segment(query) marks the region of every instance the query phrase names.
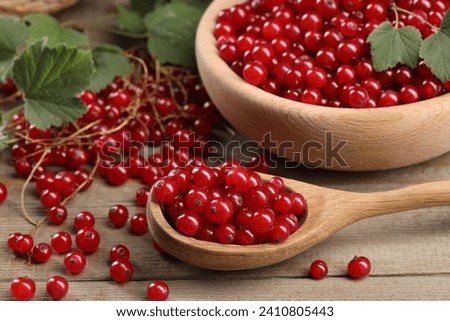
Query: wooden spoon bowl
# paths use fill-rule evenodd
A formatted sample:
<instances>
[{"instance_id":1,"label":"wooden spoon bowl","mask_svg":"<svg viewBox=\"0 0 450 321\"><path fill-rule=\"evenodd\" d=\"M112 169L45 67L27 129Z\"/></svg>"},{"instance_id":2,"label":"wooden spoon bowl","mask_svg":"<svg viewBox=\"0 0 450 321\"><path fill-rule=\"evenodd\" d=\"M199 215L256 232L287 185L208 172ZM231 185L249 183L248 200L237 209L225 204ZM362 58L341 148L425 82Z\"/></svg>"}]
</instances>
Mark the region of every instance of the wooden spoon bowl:
<instances>
[{"instance_id":1,"label":"wooden spoon bowl","mask_svg":"<svg viewBox=\"0 0 450 321\"><path fill-rule=\"evenodd\" d=\"M342 191L321 187L285 178L285 185L288 189L300 192L305 196L308 206L308 214L302 226L285 241L277 244L241 245L216 243L198 240L181 234L172 228L166 219L159 203L150 198L147 207L147 214L149 227L152 237L166 252L183 261L202 268L217 270L240 270L257 268L272 265L297 255L328 238L335 233L347 226L363 219L381 215L428 207L450 205L450 181L444 181L422 184L387 192L369 193L358 193ZM271 176L260 174L265 181L269 180Z\"/></svg>"},{"instance_id":2,"label":"wooden spoon bowl","mask_svg":"<svg viewBox=\"0 0 450 321\"><path fill-rule=\"evenodd\" d=\"M242 0L215 0L206 11L199 25L196 40L196 55L200 75L211 98L225 118L239 131L249 139L259 142L269 151L283 157L300 162L312 167L349 171L377 170L401 167L425 161L450 151L450 94L428 100L396 107L364 109L322 107L296 102L273 95L248 84L231 70L228 66L218 55L213 34L216 17L221 10L245 1ZM342 159L333 158L332 150L339 142L346 145L338 152ZM271 141L265 135L271 133Z\"/></svg>"}]
</instances>

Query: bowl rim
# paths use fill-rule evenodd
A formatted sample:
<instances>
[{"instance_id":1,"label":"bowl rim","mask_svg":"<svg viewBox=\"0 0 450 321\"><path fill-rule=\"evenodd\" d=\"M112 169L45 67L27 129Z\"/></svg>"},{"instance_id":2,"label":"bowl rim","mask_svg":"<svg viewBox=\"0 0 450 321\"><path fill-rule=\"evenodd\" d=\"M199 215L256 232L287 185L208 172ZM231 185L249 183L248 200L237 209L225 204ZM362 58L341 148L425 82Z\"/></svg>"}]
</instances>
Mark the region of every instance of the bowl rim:
<instances>
[{"instance_id":1,"label":"bowl rim","mask_svg":"<svg viewBox=\"0 0 450 321\"><path fill-rule=\"evenodd\" d=\"M269 93L258 87L247 83L244 79L232 71L228 64L219 57L213 32L215 21L218 14L222 9L229 8L237 4L246 2L246 0L214 0L209 6L203 15L198 26L196 38L196 51L198 56L207 58L201 61L207 69L215 69L221 76L223 82L228 81L233 83L233 88L239 92L242 97L251 97L261 108L270 109L267 103L268 100L273 101L280 111L291 112L295 111L307 113L311 115L317 113L332 112L336 117L340 116L347 117L366 119L368 114L374 117L378 116L385 118L391 115L400 115L410 113L414 114L419 112L423 112L424 108L432 106L443 99L449 98L450 93L412 103L398 105L386 107L358 108L346 107L336 107L308 104L291 100L280 96Z\"/></svg>"}]
</instances>

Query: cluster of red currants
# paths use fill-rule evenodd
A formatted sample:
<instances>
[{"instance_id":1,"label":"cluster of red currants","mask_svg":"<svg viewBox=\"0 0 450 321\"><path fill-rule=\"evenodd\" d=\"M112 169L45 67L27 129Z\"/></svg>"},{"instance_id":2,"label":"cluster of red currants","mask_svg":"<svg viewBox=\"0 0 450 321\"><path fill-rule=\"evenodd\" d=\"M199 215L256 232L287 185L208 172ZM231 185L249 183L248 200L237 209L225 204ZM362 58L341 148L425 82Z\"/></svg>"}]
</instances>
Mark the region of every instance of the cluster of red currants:
<instances>
[{"instance_id":1,"label":"cluster of red currants","mask_svg":"<svg viewBox=\"0 0 450 321\"><path fill-rule=\"evenodd\" d=\"M248 245L269 242L282 242L299 229L303 215L306 209L306 201L300 193L286 191L282 177L274 177L264 183L259 174L236 163L231 161L216 167L210 167L203 165L182 169L174 169L164 178L157 181L153 188L153 197L158 201L165 204L165 208L175 228L182 234L202 240L228 244L232 243L244 245Z\"/></svg>"},{"instance_id":2,"label":"cluster of red currants","mask_svg":"<svg viewBox=\"0 0 450 321\"><path fill-rule=\"evenodd\" d=\"M399 27L407 25L416 27L425 39L437 29L430 26L439 27L445 13L450 7L450 0L378 0L374 1L362 0L250 0L221 11L217 18L214 34L219 55L239 75L247 82L268 92L292 100L310 104L334 107L351 107L355 108L384 107L410 103L438 96L450 90L450 82L443 83L436 78L421 60L415 70L403 65L380 72L374 70L369 44L366 39L376 27L386 20L395 22L397 18ZM394 2L402 11L396 14L389 8Z\"/></svg>"}]
</instances>

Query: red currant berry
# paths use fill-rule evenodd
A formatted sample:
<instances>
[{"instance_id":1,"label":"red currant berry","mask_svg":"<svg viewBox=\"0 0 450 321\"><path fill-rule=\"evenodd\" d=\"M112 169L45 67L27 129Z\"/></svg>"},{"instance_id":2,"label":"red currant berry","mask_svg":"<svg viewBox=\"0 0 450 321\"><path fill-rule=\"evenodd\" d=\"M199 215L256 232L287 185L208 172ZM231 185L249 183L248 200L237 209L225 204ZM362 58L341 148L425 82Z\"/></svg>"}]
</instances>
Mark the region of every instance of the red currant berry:
<instances>
[{"instance_id":1,"label":"red currant berry","mask_svg":"<svg viewBox=\"0 0 450 321\"><path fill-rule=\"evenodd\" d=\"M0 205L6 200L8 192L6 186L2 183L0 183Z\"/></svg>"},{"instance_id":2,"label":"red currant berry","mask_svg":"<svg viewBox=\"0 0 450 321\"><path fill-rule=\"evenodd\" d=\"M16 239L15 246L14 245L15 251L16 251L20 253L26 253L32 250L32 249L34 245L34 241L32 236L27 234L21 234L23 235L19 235Z\"/></svg>"},{"instance_id":3,"label":"red currant berry","mask_svg":"<svg viewBox=\"0 0 450 321\"><path fill-rule=\"evenodd\" d=\"M35 261L39 263L44 263L48 261L51 257L52 253L52 249L50 245L46 243L40 243L36 245L35 245L32 251L32 256L34 260Z\"/></svg>"},{"instance_id":4,"label":"red currant berry","mask_svg":"<svg viewBox=\"0 0 450 321\"><path fill-rule=\"evenodd\" d=\"M60 205L58 205L53 207L48 210L48 218L51 224L59 225L62 224L67 218L67 214L68 216L67 210L64 206Z\"/></svg>"},{"instance_id":5,"label":"red currant berry","mask_svg":"<svg viewBox=\"0 0 450 321\"><path fill-rule=\"evenodd\" d=\"M74 224L75 230L79 231L80 229L85 228L92 228L95 224L95 218L93 214L87 211L82 211L77 214L74 218Z\"/></svg>"},{"instance_id":6,"label":"red currant berry","mask_svg":"<svg viewBox=\"0 0 450 321\"><path fill-rule=\"evenodd\" d=\"M64 259L64 264L65 268L69 273L74 274L78 274L82 272L85 268L87 263L86 258L84 254L78 251L74 251L67 254Z\"/></svg>"},{"instance_id":7,"label":"red currant berry","mask_svg":"<svg viewBox=\"0 0 450 321\"><path fill-rule=\"evenodd\" d=\"M136 191L136 201L138 205L142 206L146 206L148 199L150 191L150 188L146 187L143 187Z\"/></svg>"},{"instance_id":8,"label":"red currant berry","mask_svg":"<svg viewBox=\"0 0 450 321\"><path fill-rule=\"evenodd\" d=\"M160 281L153 281L148 285L147 290L147 296L149 300L154 301L166 301L169 295L169 289L168 285L164 282Z\"/></svg>"},{"instance_id":9,"label":"red currant berry","mask_svg":"<svg viewBox=\"0 0 450 321\"><path fill-rule=\"evenodd\" d=\"M246 64L243 69L243 77L245 81L252 85L257 86L261 85L267 80L268 76L268 72L266 68L263 64L258 61L253 61Z\"/></svg>"},{"instance_id":10,"label":"red currant berry","mask_svg":"<svg viewBox=\"0 0 450 321\"><path fill-rule=\"evenodd\" d=\"M169 203L174 201L178 191L177 192L176 184L173 179L169 178L164 178L159 180L154 184L153 189L153 195L155 199L159 202L164 203Z\"/></svg>"},{"instance_id":11,"label":"red currant berry","mask_svg":"<svg viewBox=\"0 0 450 321\"><path fill-rule=\"evenodd\" d=\"M49 208L55 207L59 205L61 201L61 197L59 193L48 190L45 190L41 195L40 199L41 203L44 207Z\"/></svg>"},{"instance_id":12,"label":"red currant berry","mask_svg":"<svg viewBox=\"0 0 450 321\"><path fill-rule=\"evenodd\" d=\"M128 219L129 214L128 209L124 206L119 204L111 207L108 213L108 217L110 221L114 226L118 228L124 226L126 223Z\"/></svg>"},{"instance_id":13,"label":"red currant berry","mask_svg":"<svg viewBox=\"0 0 450 321\"><path fill-rule=\"evenodd\" d=\"M97 250L100 244L100 240L101 240L99 232L95 229L91 227L87 227L80 229L77 233L75 239L76 244L79 249L85 253L91 253Z\"/></svg>"},{"instance_id":14,"label":"red currant berry","mask_svg":"<svg viewBox=\"0 0 450 321\"><path fill-rule=\"evenodd\" d=\"M19 301L27 301L31 300L34 296L36 291L36 287L35 282L31 279L27 277L17 277L17 278L13 280L10 286L10 291L13 298Z\"/></svg>"},{"instance_id":15,"label":"red currant berry","mask_svg":"<svg viewBox=\"0 0 450 321\"><path fill-rule=\"evenodd\" d=\"M320 260L315 260L317 261L312 262L309 269L309 273L312 278L319 280L325 278L328 272L328 267L326 263L324 261Z\"/></svg>"},{"instance_id":16,"label":"red currant berry","mask_svg":"<svg viewBox=\"0 0 450 321\"><path fill-rule=\"evenodd\" d=\"M110 249L110 261L113 262L117 260L129 261L130 257L130 252L128 248L124 245L118 244L120 245L116 245Z\"/></svg>"},{"instance_id":17,"label":"red currant berry","mask_svg":"<svg viewBox=\"0 0 450 321\"><path fill-rule=\"evenodd\" d=\"M19 232L15 232L15 233L10 234L7 240L7 245L12 251L16 251L16 242L18 237L22 235L23 234Z\"/></svg>"},{"instance_id":18,"label":"red currant berry","mask_svg":"<svg viewBox=\"0 0 450 321\"><path fill-rule=\"evenodd\" d=\"M363 256L359 256L361 257L356 257L351 260L348 264L347 270L350 277L356 279L360 279L367 276L370 273L371 269L371 263L368 258L367 258Z\"/></svg>"},{"instance_id":19,"label":"red currant berry","mask_svg":"<svg viewBox=\"0 0 450 321\"><path fill-rule=\"evenodd\" d=\"M110 274L112 279L119 283L125 283L131 280L134 270L133 266L129 261L125 260L115 260L117 261L113 261L110 267Z\"/></svg>"},{"instance_id":20,"label":"red currant berry","mask_svg":"<svg viewBox=\"0 0 450 321\"><path fill-rule=\"evenodd\" d=\"M68 292L69 288L69 284L66 278L62 276L57 275L52 277L46 282L46 290L48 295L54 300L59 300L66 296Z\"/></svg>"},{"instance_id":21,"label":"red currant berry","mask_svg":"<svg viewBox=\"0 0 450 321\"><path fill-rule=\"evenodd\" d=\"M51 241L51 245L52 247L57 253L62 254L66 253L71 249L72 245L72 240L71 235L64 231L60 231L52 236Z\"/></svg>"},{"instance_id":22,"label":"red currant berry","mask_svg":"<svg viewBox=\"0 0 450 321\"><path fill-rule=\"evenodd\" d=\"M130 229L132 233L137 235L141 235L147 232L148 228L147 218L145 214L143 213L138 213L133 216L130 221Z\"/></svg>"}]
</instances>

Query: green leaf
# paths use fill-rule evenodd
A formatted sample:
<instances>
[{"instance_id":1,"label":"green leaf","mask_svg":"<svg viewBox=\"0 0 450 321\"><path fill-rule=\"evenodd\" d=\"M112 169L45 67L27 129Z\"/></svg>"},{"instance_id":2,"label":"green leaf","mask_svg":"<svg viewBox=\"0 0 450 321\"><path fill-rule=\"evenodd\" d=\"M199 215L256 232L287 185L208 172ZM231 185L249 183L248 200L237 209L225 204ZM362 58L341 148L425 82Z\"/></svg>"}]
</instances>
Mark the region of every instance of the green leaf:
<instances>
[{"instance_id":1,"label":"green leaf","mask_svg":"<svg viewBox=\"0 0 450 321\"><path fill-rule=\"evenodd\" d=\"M122 49L116 46L106 45L102 45L93 49L92 53L94 61L95 71L89 88L94 91L98 92L104 88L117 76L125 76L129 75L131 66L129 61L123 54Z\"/></svg>"},{"instance_id":2,"label":"green leaf","mask_svg":"<svg viewBox=\"0 0 450 321\"><path fill-rule=\"evenodd\" d=\"M196 7L203 11L207 8L212 1L210 0L172 0L173 3L183 3L188 4L192 6Z\"/></svg>"},{"instance_id":3,"label":"green leaf","mask_svg":"<svg viewBox=\"0 0 450 321\"><path fill-rule=\"evenodd\" d=\"M381 23L374 31L372 31L367 40L371 45L371 51L373 64L376 71L382 71L394 67L398 64L405 64L411 68L415 68L419 59L419 51L422 39L420 31L416 28L411 26L400 28L395 27L388 21Z\"/></svg>"},{"instance_id":4,"label":"green leaf","mask_svg":"<svg viewBox=\"0 0 450 321\"><path fill-rule=\"evenodd\" d=\"M447 12L442 21L440 29L434 34L426 38L422 43L419 54L426 64L437 78L443 82L450 80L450 11Z\"/></svg>"},{"instance_id":5,"label":"green leaf","mask_svg":"<svg viewBox=\"0 0 450 321\"><path fill-rule=\"evenodd\" d=\"M119 28L123 30L135 33L141 34L146 32L146 28L143 22L142 16L137 12L129 9L119 4L117 6L118 12L118 16L117 23Z\"/></svg>"},{"instance_id":6,"label":"green leaf","mask_svg":"<svg viewBox=\"0 0 450 321\"><path fill-rule=\"evenodd\" d=\"M51 48L44 46L44 41L39 41L30 46L15 63L13 69L13 80L24 95L25 105L25 116L30 123L41 129L45 129L54 126L59 126L66 122L74 121L86 111L86 107L79 101L78 96L89 84L94 68L90 51L61 45Z\"/></svg>"},{"instance_id":7,"label":"green leaf","mask_svg":"<svg viewBox=\"0 0 450 321\"><path fill-rule=\"evenodd\" d=\"M43 38L47 38L47 46L53 47L59 44L63 43L69 46L87 47L89 43L87 36L73 29L62 27L56 19L51 16L46 14L37 13L25 16L24 20L29 24L28 29L28 43L32 43Z\"/></svg>"},{"instance_id":8,"label":"green leaf","mask_svg":"<svg viewBox=\"0 0 450 321\"><path fill-rule=\"evenodd\" d=\"M17 55L18 49L24 45L26 40L26 27L24 23L18 18L13 16L0 16L0 82L6 81L6 78L10 77L13 65Z\"/></svg>"},{"instance_id":9,"label":"green leaf","mask_svg":"<svg viewBox=\"0 0 450 321\"><path fill-rule=\"evenodd\" d=\"M196 28L203 12L198 8L181 2L179 3L170 3L160 7L145 16L144 21L148 31L149 37L147 45L150 53L157 56L163 64L168 63L177 64L189 68L195 67L195 54L194 45Z\"/></svg>"},{"instance_id":10,"label":"green leaf","mask_svg":"<svg viewBox=\"0 0 450 321\"><path fill-rule=\"evenodd\" d=\"M132 10L144 16L155 8L165 4L168 3L168 0L132 0L131 2L131 6Z\"/></svg>"}]
</instances>

